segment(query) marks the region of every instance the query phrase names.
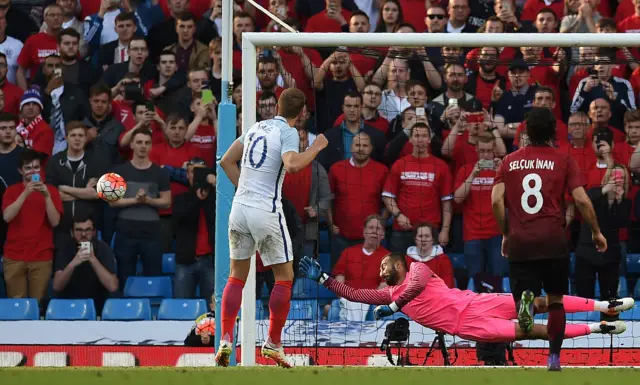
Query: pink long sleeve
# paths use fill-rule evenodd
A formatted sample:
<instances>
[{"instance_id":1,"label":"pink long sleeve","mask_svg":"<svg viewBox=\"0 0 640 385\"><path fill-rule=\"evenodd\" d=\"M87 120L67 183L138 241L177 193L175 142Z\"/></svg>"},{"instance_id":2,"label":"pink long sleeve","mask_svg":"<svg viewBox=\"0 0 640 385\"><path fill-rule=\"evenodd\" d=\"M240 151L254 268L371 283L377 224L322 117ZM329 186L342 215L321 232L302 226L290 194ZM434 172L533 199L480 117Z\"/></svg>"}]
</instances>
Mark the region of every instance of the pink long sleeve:
<instances>
[{"instance_id":1,"label":"pink long sleeve","mask_svg":"<svg viewBox=\"0 0 640 385\"><path fill-rule=\"evenodd\" d=\"M374 289L354 289L344 284L337 281L330 276L324 283L326 287L337 295L350 301L374 305L386 305L392 303L392 296L387 288L378 290Z\"/></svg>"},{"instance_id":2,"label":"pink long sleeve","mask_svg":"<svg viewBox=\"0 0 640 385\"><path fill-rule=\"evenodd\" d=\"M409 281L404 290L400 295L395 302L400 309L419 295L426 287L433 273L424 263L413 263L405 279Z\"/></svg>"}]
</instances>

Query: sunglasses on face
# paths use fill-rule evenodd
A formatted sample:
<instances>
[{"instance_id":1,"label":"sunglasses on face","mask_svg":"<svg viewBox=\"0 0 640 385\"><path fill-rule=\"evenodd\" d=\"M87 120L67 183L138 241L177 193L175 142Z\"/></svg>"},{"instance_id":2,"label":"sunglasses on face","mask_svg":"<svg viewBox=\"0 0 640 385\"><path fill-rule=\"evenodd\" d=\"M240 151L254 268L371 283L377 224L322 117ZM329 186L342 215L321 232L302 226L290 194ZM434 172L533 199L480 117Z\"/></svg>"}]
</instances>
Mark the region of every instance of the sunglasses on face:
<instances>
[{"instance_id":1,"label":"sunglasses on face","mask_svg":"<svg viewBox=\"0 0 640 385\"><path fill-rule=\"evenodd\" d=\"M437 20L442 20L446 17L444 15L440 14L432 14L427 16L430 20L439 19Z\"/></svg>"}]
</instances>

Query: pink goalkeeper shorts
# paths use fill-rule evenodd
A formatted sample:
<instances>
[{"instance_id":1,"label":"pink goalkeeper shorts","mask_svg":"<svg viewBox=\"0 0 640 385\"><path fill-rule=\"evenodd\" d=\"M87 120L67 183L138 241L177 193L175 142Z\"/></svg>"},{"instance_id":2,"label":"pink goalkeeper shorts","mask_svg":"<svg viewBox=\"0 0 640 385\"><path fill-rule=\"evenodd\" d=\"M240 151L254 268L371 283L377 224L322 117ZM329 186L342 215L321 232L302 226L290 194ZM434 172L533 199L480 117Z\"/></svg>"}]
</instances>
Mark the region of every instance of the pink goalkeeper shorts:
<instances>
[{"instance_id":1,"label":"pink goalkeeper shorts","mask_svg":"<svg viewBox=\"0 0 640 385\"><path fill-rule=\"evenodd\" d=\"M478 294L461 314L458 324L458 330L457 334L462 338L469 340L480 342L504 342L515 341L516 333L515 324L514 320L517 316L514 300L511 294Z\"/></svg>"}]
</instances>

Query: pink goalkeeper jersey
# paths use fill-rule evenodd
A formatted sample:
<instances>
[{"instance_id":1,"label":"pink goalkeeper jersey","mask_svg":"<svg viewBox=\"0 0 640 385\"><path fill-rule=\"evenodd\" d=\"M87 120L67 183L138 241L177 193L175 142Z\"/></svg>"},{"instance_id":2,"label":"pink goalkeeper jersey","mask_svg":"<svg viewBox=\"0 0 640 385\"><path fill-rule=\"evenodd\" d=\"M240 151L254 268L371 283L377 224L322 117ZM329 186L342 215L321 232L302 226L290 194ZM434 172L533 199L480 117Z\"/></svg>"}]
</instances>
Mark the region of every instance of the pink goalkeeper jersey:
<instances>
[{"instance_id":1,"label":"pink goalkeeper jersey","mask_svg":"<svg viewBox=\"0 0 640 385\"><path fill-rule=\"evenodd\" d=\"M365 289L355 290L330 278L324 284L339 296L351 301L379 305L387 305L394 301L401 308L401 312L423 326L450 334L456 334L460 317L471 301L479 295L471 291L448 288L442 279L438 276L423 263L412 263L405 279L402 284L395 286L389 286L383 289Z\"/></svg>"}]
</instances>

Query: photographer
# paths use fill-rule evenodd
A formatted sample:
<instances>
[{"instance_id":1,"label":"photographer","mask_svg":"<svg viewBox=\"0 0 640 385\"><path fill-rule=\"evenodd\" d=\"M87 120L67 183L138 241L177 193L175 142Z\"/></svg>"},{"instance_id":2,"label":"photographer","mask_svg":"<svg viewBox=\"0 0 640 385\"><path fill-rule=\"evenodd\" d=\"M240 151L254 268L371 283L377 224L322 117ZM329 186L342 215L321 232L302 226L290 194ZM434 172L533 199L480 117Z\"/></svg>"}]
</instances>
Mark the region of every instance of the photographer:
<instances>
[{"instance_id":1,"label":"photographer","mask_svg":"<svg viewBox=\"0 0 640 385\"><path fill-rule=\"evenodd\" d=\"M215 170L207 168L204 159L194 158L187 163L187 171L186 175L190 187L189 191L175 197L173 209L173 216L176 232L176 273L174 279L174 294L176 298L196 298L196 286L200 285L200 296L205 299L211 298L214 290L214 264L213 260L215 225L215 189L216 179Z\"/></svg>"},{"instance_id":2,"label":"photographer","mask_svg":"<svg viewBox=\"0 0 640 385\"><path fill-rule=\"evenodd\" d=\"M602 299L608 300L617 298L618 278L618 272L621 256L619 237L620 230L628 227L631 205L631 201L626 197L629 187L629 176L624 166L617 164L607 170L601 185L588 190L588 195L592 202L602 232L607 240L608 247L604 253L598 252L592 241L591 232L586 223L582 223L579 241L576 250L576 284L577 296L595 297L595 282L597 274L600 285Z\"/></svg>"},{"instance_id":3,"label":"photographer","mask_svg":"<svg viewBox=\"0 0 640 385\"><path fill-rule=\"evenodd\" d=\"M95 238L96 230L92 219L87 216L75 216L73 220L71 232L72 239L58 247L55 260L54 269L53 289L57 298L92 298L99 313L103 307L104 303L118 288L118 280L115 273L115 257L109 245Z\"/></svg>"}]
</instances>

